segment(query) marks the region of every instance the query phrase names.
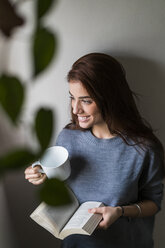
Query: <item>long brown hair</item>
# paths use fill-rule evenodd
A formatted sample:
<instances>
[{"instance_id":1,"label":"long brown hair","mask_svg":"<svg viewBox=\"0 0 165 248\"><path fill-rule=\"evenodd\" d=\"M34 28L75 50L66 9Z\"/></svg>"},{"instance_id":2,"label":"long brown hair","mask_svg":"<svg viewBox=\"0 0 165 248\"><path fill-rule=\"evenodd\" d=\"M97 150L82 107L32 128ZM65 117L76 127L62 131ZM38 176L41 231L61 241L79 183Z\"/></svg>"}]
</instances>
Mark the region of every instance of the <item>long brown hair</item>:
<instances>
[{"instance_id":1,"label":"long brown hair","mask_svg":"<svg viewBox=\"0 0 165 248\"><path fill-rule=\"evenodd\" d=\"M156 136L155 136L151 127L141 116L137 108L134 97L137 95L130 90L126 78L126 74L124 69L122 65L114 58L106 54L100 53L90 53L78 59L73 65L67 76L68 82L72 80L77 80L81 81L83 85L86 89L90 96L96 103L99 109L104 120L107 123L110 133L118 135L129 145L127 137L136 142L133 144L138 144L144 147L148 144L159 144L162 150L163 148L160 142ZM73 114L72 109L71 110L71 114L72 116L71 123L66 126L67 128L76 129L81 129L79 125L77 120L77 116Z\"/></svg>"}]
</instances>

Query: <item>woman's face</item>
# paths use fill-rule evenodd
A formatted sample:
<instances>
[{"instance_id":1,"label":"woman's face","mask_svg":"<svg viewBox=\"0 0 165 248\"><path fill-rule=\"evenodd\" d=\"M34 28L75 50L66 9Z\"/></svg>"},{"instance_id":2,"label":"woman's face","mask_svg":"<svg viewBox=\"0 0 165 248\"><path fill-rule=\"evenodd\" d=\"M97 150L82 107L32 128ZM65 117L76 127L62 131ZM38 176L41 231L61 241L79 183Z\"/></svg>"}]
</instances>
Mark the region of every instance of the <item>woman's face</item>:
<instances>
[{"instance_id":1,"label":"woman's face","mask_svg":"<svg viewBox=\"0 0 165 248\"><path fill-rule=\"evenodd\" d=\"M81 82L76 80L71 80L69 83L69 87L71 102L72 110L75 115L77 115L78 120L79 124L80 127L86 129L86 128L90 128L95 126L99 126L105 123L97 106L93 99L91 98Z\"/></svg>"}]
</instances>

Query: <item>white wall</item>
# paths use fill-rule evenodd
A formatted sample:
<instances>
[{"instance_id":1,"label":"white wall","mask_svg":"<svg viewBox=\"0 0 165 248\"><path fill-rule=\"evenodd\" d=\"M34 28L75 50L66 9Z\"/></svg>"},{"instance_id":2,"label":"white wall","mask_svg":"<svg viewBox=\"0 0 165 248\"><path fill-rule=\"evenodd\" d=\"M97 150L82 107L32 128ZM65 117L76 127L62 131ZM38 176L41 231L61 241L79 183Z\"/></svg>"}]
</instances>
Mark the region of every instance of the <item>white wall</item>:
<instances>
[{"instance_id":1,"label":"white wall","mask_svg":"<svg viewBox=\"0 0 165 248\"><path fill-rule=\"evenodd\" d=\"M38 106L45 104L53 107L56 118L56 131L54 137L69 120L68 94L67 83L65 79L67 73L74 61L81 56L90 52L105 52L116 56L123 64L127 71L127 75L131 88L142 96L139 106L143 115L153 126L157 130L157 134L165 146L165 130L164 132L165 121L164 108L165 102L164 97L165 83L165 34L164 30L165 22L165 0L159 0L82 0L60 0L49 16L45 21L53 30L57 32L59 41L59 47L57 57L53 64L47 71L28 87L28 94L24 117L26 121L32 120L34 112ZM28 37L31 31L31 26L33 19L31 8L32 1L25 1L21 7L21 11L27 15L27 24L23 31L19 30L14 40L13 38L10 60L10 71L15 71L26 81L30 79L31 65L30 58L28 53L30 45ZM164 221L165 213L162 211L157 218L156 225L155 238L156 248L163 248L165 243L165 237L163 234Z\"/></svg>"}]
</instances>

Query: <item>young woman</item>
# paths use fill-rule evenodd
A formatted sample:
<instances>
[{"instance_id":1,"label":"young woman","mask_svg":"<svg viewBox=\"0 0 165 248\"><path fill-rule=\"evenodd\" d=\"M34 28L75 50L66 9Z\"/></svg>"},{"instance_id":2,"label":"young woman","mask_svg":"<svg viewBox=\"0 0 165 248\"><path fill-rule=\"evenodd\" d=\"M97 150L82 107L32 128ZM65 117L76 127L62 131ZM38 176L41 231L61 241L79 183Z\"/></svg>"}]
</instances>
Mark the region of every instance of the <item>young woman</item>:
<instances>
[{"instance_id":1,"label":"young woman","mask_svg":"<svg viewBox=\"0 0 165 248\"><path fill-rule=\"evenodd\" d=\"M90 236L76 234L68 237L62 242L62 247L67 248L119 248L123 247L132 248L153 248L153 236L154 216L160 209L163 191L163 186L162 181L164 174L164 167L163 148L160 142L153 133L151 127L146 124L139 113L135 103L133 94L127 83L124 69L118 61L109 55L98 53L92 53L82 57L74 63L68 74L69 90L71 101L71 123L66 126L59 135L56 144L63 146L69 151L71 166L71 177L66 181L77 197L80 203L87 201L100 201L104 203L105 207L90 209L89 212L102 214L102 220L94 233ZM28 167L25 172L25 177L32 183L37 185L43 182L47 177L37 172L38 168L34 168Z\"/></svg>"}]
</instances>

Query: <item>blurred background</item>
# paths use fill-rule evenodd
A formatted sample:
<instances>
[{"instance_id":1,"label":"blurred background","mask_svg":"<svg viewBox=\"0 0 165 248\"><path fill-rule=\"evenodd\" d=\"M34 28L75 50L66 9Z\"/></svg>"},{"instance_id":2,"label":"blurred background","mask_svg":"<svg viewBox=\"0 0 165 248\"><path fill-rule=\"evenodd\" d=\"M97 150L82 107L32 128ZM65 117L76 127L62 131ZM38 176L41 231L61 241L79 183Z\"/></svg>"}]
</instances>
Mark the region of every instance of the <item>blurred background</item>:
<instances>
[{"instance_id":1,"label":"blurred background","mask_svg":"<svg viewBox=\"0 0 165 248\"><path fill-rule=\"evenodd\" d=\"M117 58L123 65L127 73L127 78L131 89L140 95L138 105L143 117L150 122L160 140L165 146L165 100L164 96L165 88L165 33L164 29L165 23L165 0L132 0L68 0L58 0L47 16L44 20L46 26L53 30L57 34L58 40L58 51L54 61L51 65L44 73L39 76L35 82L31 79L32 70L30 48L31 45L30 40L34 21L33 8L34 0L21 0L19 4L19 13L26 17L26 22L24 26L18 29L10 40L6 40L0 33L0 70L4 69L19 76L26 83L27 94L22 119L22 125L19 129L14 129L7 123L3 115L0 111L0 136L2 149L16 144L31 143L33 139L35 147L35 140L29 135L28 124L32 122L36 110L40 106L48 106L52 108L55 114L55 129L51 145L55 144L56 137L60 131L70 119L68 87L66 79L66 75L74 61L81 56L91 52L102 52L107 53ZM7 174L0 182L0 247L5 248L50 247L48 248L60 247L60 241L54 238L53 236L33 222L29 217L30 213L35 209L39 202L36 191L37 187L30 184L24 179L24 171L19 171ZM155 248L164 248L165 242L164 228L165 226L165 199L162 205L162 211L157 215L156 220L154 236L155 242Z\"/></svg>"}]
</instances>

